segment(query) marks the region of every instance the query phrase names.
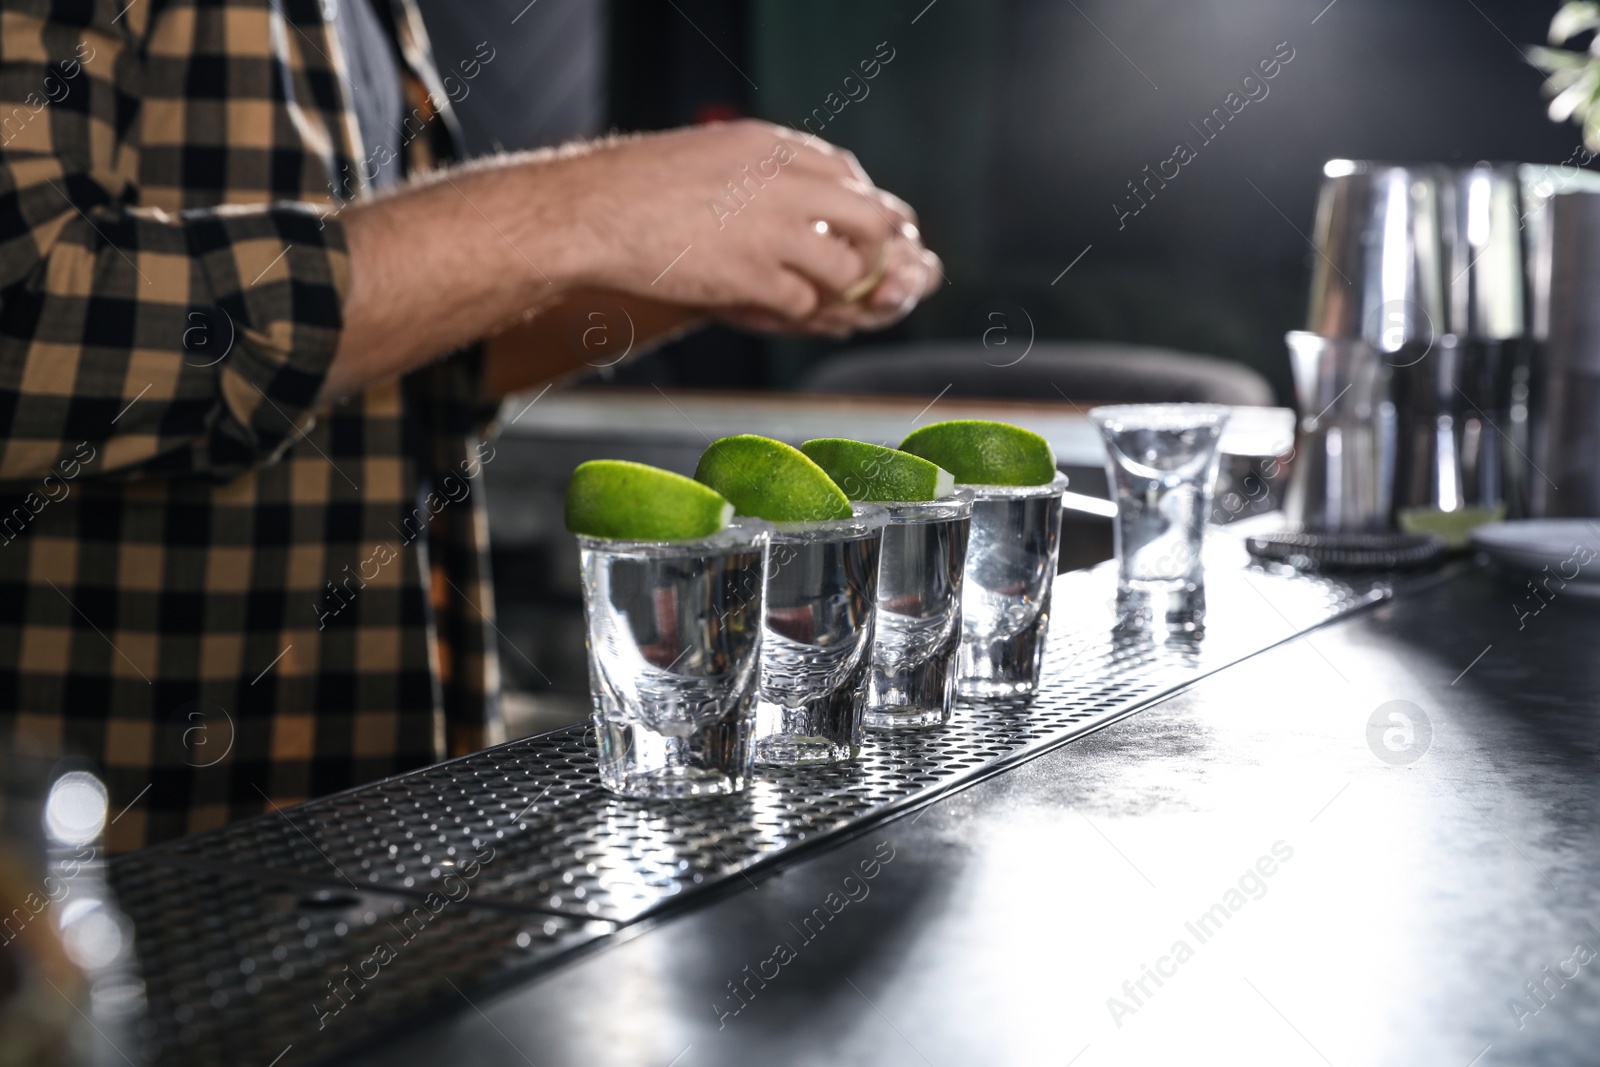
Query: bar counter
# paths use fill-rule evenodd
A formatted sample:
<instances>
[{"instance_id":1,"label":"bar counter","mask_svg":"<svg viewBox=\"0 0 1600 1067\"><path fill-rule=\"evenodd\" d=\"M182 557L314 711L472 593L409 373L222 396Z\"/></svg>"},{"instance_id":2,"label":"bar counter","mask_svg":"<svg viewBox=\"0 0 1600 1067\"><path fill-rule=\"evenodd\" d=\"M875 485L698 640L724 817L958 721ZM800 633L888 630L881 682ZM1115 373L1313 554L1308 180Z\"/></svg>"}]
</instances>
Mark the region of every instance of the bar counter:
<instances>
[{"instance_id":1,"label":"bar counter","mask_svg":"<svg viewBox=\"0 0 1600 1067\"><path fill-rule=\"evenodd\" d=\"M163 1062L551 1065L853 1064L1129 1064L1199 1062L1298 1064L1594 1064L1600 1024L1599 968L1600 607L1561 596L1535 616L1517 613L1518 586L1473 562L1421 576L1326 581L1247 568L1236 536L1207 544L1213 615L1203 641L1133 648L1104 634L1109 569L1063 575L1057 586L1046 686L1033 705L962 710L948 731L873 747L858 767L809 780L761 781L741 800L653 807L597 796L581 730L534 739L123 858L113 868L135 928L151 991L150 1049Z\"/></svg>"}]
</instances>

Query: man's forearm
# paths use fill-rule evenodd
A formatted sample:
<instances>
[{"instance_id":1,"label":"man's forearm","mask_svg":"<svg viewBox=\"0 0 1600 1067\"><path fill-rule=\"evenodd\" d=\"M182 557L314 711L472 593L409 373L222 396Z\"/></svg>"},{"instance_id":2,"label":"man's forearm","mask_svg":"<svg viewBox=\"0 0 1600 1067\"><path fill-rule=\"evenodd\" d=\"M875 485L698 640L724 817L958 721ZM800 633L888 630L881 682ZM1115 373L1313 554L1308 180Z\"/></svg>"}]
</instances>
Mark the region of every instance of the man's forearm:
<instances>
[{"instance_id":1,"label":"man's forearm","mask_svg":"<svg viewBox=\"0 0 1600 1067\"><path fill-rule=\"evenodd\" d=\"M583 274L584 251L565 199L561 172L566 162L555 160L532 166L514 161L447 173L425 184L351 208L342 215L351 263L351 280L343 307L344 325L338 350L324 382L322 400L333 400L408 371L484 335L531 309L558 303Z\"/></svg>"}]
</instances>

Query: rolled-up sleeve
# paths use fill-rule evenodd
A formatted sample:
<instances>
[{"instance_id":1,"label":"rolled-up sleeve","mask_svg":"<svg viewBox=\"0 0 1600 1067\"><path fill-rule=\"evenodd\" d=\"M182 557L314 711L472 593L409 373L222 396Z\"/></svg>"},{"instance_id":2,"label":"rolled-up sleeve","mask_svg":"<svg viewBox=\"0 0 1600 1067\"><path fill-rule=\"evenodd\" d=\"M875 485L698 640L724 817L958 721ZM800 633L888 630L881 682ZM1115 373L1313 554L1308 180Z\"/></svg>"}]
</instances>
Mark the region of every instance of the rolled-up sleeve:
<instances>
[{"instance_id":1,"label":"rolled-up sleeve","mask_svg":"<svg viewBox=\"0 0 1600 1067\"><path fill-rule=\"evenodd\" d=\"M315 204L286 202L169 213L141 204L133 133L138 125L136 41L87 27L67 27L47 15L7 10L0 18L0 379L0 483L41 478L87 443L94 458L84 466L90 476L188 475L221 481L276 458L306 427L338 343L349 268L341 224Z\"/></svg>"}]
</instances>

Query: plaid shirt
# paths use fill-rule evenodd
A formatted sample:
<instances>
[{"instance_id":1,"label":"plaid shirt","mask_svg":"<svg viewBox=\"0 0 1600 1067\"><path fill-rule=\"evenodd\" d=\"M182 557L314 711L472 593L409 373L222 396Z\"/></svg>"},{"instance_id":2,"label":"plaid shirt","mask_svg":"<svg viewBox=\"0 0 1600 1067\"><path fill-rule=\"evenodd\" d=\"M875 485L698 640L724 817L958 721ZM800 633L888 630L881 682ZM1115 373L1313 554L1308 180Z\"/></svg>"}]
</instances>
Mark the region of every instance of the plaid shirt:
<instances>
[{"instance_id":1,"label":"plaid shirt","mask_svg":"<svg viewBox=\"0 0 1600 1067\"><path fill-rule=\"evenodd\" d=\"M110 847L128 849L435 761L495 741L494 680L481 467L494 453L476 434L484 421L476 354L459 355L320 411L313 406L338 341L350 267L337 209L372 166L348 100L339 36L319 0L6 0L0 22L0 742L88 756L100 763L111 795ZM380 16L395 34L412 112L390 135L395 165L414 173L448 149L448 102L411 0L393 0Z\"/></svg>"}]
</instances>

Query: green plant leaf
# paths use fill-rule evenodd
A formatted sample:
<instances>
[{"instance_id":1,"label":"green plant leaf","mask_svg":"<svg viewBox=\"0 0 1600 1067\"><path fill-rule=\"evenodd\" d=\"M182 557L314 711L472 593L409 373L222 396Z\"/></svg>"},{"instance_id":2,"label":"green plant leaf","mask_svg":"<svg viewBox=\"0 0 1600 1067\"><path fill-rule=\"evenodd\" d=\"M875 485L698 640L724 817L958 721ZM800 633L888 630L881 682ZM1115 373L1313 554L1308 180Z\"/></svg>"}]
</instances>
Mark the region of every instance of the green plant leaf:
<instances>
[{"instance_id":1,"label":"green plant leaf","mask_svg":"<svg viewBox=\"0 0 1600 1067\"><path fill-rule=\"evenodd\" d=\"M1551 98L1547 113L1552 121L1561 122L1571 120L1581 126L1585 147L1600 154L1600 31L1590 41L1586 53L1563 49L1534 46L1524 49L1524 56L1530 64L1548 75L1542 86L1542 93ZM1552 20L1549 31L1550 44L1562 44L1583 33L1600 30L1600 0L1574 0L1563 5Z\"/></svg>"},{"instance_id":2,"label":"green plant leaf","mask_svg":"<svg viewBox=\"0 0 1600 1067\"><path fill-rule=\"evenodd\" d=\"M1551 44L1561 44L1584 32L1600 28L1600 3L1592 2L1588 0L1575 0L1564 5L1553 18L1549 30L1549 39Z\"/></svg>"},{"instance_id":3,"label":"green plant leaf","mask_svg":"<svg viewBox=\"0 0 1600 1067\"><path fill-rule=\"evenodd\" d=\"M1582 70L1592 62L1591 57L1579 52L1530 45L1524 52L1526 59L1531 65L1550 73L1564 73Z\"/></svg>"},{"instance_id":4,"label":"green plant leaf","mask_svg":"<svg viewBox=\"0 0 1600 1067\"><path fill-rule=\"evenodd\" d=\"M1596 97L1592 97L1583 120L1583 136L1585 147L1594 152L1600 152L1600 107L1597 103L1600 99L1600 91L1597 91Z\"/></svg>"},{"instance_id":5,"label":"green plant leaf","mask_svg":"<svg viewBox=\"0 0 1600 1067\"><path fill-rule=\"evenodd\" d=\"M1600 89L1600 70L1591 68L1584 71L1576 81L1558 94L1549 105L1548 114L1553 121L1562 122L1572 118L1582 122L1591 106L1597 89Z\"/></svg>"}]
</instances>

